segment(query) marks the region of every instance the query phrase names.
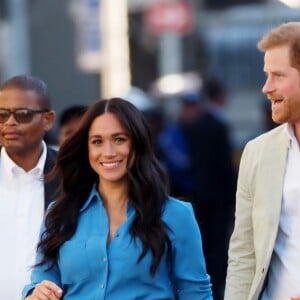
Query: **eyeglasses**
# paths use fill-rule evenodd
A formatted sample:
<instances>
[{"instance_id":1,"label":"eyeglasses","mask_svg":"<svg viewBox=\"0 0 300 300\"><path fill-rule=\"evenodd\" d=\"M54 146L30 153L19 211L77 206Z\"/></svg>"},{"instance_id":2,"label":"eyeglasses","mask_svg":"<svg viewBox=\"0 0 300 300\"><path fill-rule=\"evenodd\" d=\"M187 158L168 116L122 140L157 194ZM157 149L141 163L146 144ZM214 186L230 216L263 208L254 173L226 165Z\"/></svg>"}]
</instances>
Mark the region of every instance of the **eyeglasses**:
<instances>
[{"instance_id":1,"label":"eyeglasses","mask_svg":"<svg viewBox=\"0 0 300 300\"><path fill-rule=\"evenodd\" d=\"M12 113L13 115L15 120L19 123L28 123L32 121L34 114L39 113L49 112L49 110L48 109L36 110L24 108L21 108L13 110L10 109L0 108L0 123L5 123L9 118Z\"/></svg>"}]
</instances>

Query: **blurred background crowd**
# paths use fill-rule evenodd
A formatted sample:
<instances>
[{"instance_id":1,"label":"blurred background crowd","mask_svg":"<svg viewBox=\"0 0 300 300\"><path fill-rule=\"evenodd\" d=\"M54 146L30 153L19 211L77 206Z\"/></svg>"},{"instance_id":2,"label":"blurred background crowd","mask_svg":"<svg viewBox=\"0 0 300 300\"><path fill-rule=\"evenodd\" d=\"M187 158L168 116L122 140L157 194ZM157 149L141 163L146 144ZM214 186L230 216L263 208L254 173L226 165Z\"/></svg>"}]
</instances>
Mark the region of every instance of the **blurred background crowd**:
<instances>
[{"instance_id":1,"label":"blurred background crowd","mask_svg":"<svg viewBox=\"0 0 300 300\"><path fill-rule=\"evenodd\" d=\"M234 215L234 198L240 153L248 140L275 126L270 117L270 106L260 91L265 78L262 68L263 55L256 48L257 41L269 29L283 22L299 20L300 0L132 0L122 1L100 0L53 0L49 1L27 0L0 0L0 83L17 74L31 74L44 80L49 88L54 109L59 116L53 130L47 138L47 142L58 148L64 137L71 133L78 120L88 105L98 98L120 96L132 102L144 112L150 123L155 141L157 154L168 170L171 178L171 190L173 195L193 202L197 219L201 228L208 272L212 278L214 299L222 299L226 267L228 240L232 230Z\"/></svg>"},{"instance_id":2,"label":"blurred background crowd","mask_svg":"<svg viewBox=\"0 0 300 300\"><path fill-rule=\"evenodd\" d=\"M47 82L52 95L55 110L59 113L66 107L75 103L87 105L96 98L119 95L125 96L133 86L139 93L130 93L134 98L143 93L150 99L152 105L157 105L165 111L168 118L174 119L178 113L180 93L201 90L203 81L210 77L218 78L227 88L228 100L225 111L231 124L231 136L235 147L242 147L248 138L263 130L264 125L263 116L264 101L260 89L264 80L262 68L262 55L256 48L256 43L263 33L280 23L299 19L299 0L131 0L115 2L104 0L67 0L63 1L13 0L0 0L0 81L2 82L13 75L27 73L40 77ZM146 110L149 104L139 99L142 103L136 103Z\"/></svg>"}]
</instances>

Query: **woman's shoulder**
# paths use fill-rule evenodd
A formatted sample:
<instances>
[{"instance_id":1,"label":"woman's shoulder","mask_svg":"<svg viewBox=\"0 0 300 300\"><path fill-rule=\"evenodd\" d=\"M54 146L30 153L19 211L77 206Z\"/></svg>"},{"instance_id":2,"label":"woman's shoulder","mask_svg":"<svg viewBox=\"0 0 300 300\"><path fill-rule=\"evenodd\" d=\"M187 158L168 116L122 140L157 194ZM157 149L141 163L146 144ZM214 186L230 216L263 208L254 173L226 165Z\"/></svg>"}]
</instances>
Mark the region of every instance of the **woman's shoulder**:
<instances>
[{"instance_id":1,"label":"woman's shoulder","mask_svg":"<svg viewBox=\"0 0 300 300\"><path fill-rule=\"evenodd\" d=\"M164 220L169 221L176 222L181 221L178 219L184 219L188 217L193 217L194 219L194 213L192 205L190 202L180 200L176 198L171 197L167 197L169 198L167 199L164 207L162 216Z\"/></svg>"},{"instance_id":2,"label":"woman's shoulder","mask_svg":"<svg viewBox=\"0 0 300 300\"><path fill-rule=\"evenodd\" d=\"M191 203L187 201L181 200L177 198L175 198L171 196L169 196L166 201L165 208L165 209L184 210L182 211L190 210L192 207Z\"/></svg>"},{"instance_id":3,"label":"woman's shoulder","mask_svg":"<svg viewBox=\"0 0 300 300\"><path fill-rule=\"evenodd\" d=\"M166 202L162 216L162 220L163 220L170 230L169 232L171 240L175 239L179 241L184 241L187 237L186 233L189 232L191 236L198 237L200 234L199 229L194 213L192 205L190 202L183 201L175 198L169 197Z\"/></svg>"}]
</instances>

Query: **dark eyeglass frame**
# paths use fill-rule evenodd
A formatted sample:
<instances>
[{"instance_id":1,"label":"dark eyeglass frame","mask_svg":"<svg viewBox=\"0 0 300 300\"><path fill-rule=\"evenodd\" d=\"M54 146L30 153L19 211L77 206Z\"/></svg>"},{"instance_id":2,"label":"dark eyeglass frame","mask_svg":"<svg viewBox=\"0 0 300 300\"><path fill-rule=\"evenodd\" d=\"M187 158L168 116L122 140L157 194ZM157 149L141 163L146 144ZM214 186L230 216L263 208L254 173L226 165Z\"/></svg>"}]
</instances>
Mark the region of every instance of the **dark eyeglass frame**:
<instances>
[{"instance_id":1,"label":"dark eyeglass frame","mask_svg":"<svg viewBox=\"0 0 300 300\"><path fill-rule=\"evenodd\" d=\"M47 109L43 109L37 110L26 108L8 109L4 108L0 108L0 124L3 123L7 122L7 121L11 115L12 114L15 120L19 123L29 123L32 121L34 114L49 112L51 110Z\"/></svg>"}]
</instances>

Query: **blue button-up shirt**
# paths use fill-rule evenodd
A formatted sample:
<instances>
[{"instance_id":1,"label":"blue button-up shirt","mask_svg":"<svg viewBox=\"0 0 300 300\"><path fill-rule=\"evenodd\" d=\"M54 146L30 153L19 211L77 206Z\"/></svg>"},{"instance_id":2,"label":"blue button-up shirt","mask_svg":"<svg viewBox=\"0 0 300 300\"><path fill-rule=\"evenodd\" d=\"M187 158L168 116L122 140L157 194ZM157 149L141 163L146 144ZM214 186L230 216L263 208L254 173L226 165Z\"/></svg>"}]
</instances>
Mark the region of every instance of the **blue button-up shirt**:
<instances>
[{"instance_id":1,"label":"blue button-up shirt","mask_svg":"<svg viewBox=\"0 0 300 300\"><path fill-rule=\"evenodd\" d=\"M174 287L178 294L179 299L192 300L212 299L210 279L206 272L200 233L191 205L173 198L168 198L161 217L171 230L168 232L172 245L172 251L171 264L167 262L165 253L154 276L149 273L152 260L151 250L138 264L137 262L142 250L142 242L138 239L131 239L130 230L136 214L133 205L127 204L127 219L118 230L114 238L107 244L109 229L108 217L100 195L94 187L87 201L80 211L78 224L75 234L60 247L57 266L46 272L47 265L40 266L33 269L31 276L31 283L24 288L23 293L24 298L35 285L43 280L51 280L63 289L63 300L72 300L128 300L139 299L143 300L174 299Z\"/></svg>"}]
</instances>

